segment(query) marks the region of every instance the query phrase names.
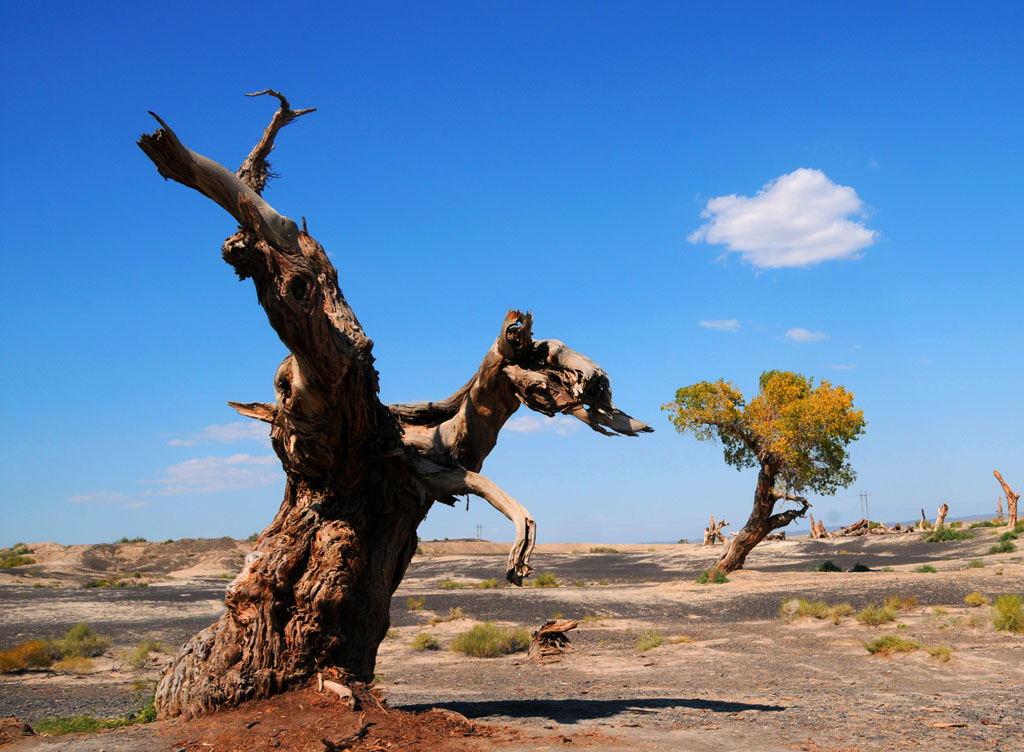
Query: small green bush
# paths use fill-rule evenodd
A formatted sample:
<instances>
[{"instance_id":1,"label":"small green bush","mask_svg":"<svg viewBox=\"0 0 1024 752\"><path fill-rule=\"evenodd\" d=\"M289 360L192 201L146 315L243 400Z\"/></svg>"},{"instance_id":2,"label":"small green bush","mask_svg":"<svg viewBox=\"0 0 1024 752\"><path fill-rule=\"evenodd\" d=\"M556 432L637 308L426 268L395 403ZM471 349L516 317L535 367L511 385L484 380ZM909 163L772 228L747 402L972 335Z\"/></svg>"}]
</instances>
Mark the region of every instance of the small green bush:
<instances>
[{"instance_id":1,"label":"small green bush","mask_svg":"<svg viewBox=\"0 0 1024 752\"><path fill-rule=\"evenodd\" d=\"M829 559L820 564L809 567L809 571L824 572L841 572L844 570Z\"/></svg>"},{"instance_id":2,"label":"small green bush","mask_svg":"<svg viewBox=\"0 0 1024 752\"><path fill-rule=\"evenodd\" d=\"M150 639L146 639L133 649L127 652L124 657L126 663L138 670L144 669L150 653L155 652L160 652L162 648L162 642Z\"/></svg>"},{"instance_id":3,"label":"small green bush","mask_svg":"<svg viewBox=\"0 0 1024 752\"><path fill-rule=\"evenodd\" d=\"M858 562L848 571L858 573L868 572L872 571L867 565Z\"/></svg>"},{"instance_id":4,"label":"small green bush","mask_svg":"<svg viewBox=\"0 0 1024 752\"><path fill-rule=\"evenodd\" d=\"M986 553L989 555L1012 552L1016 550L1016 545L1009 539L1004 539L1001 536L1000 543L991 546Z\"/></svg>"},{"instance_id":5,"label":"small green bush","mask_svg":"<svg viewBox=\"0 0 1024 752\"><path fill-rule=\"evenodd\" d=\"M730 582L725 572L717 568L705 570L695 579L698 584L724 584Z\"/></svg>"},{"instance_id":6,"label":"small green bush","mask_svg":"<svg viewBox=\"0 0 1024 752\"><path fill-rule=\"evenodd\" d=\"M986 566L984 561L980 559L971 559L967 565L967 568L983 568Z\"/></svg>"},{"instance_id":7,"label":"small green bush","mask_svg":"<svg viewBox=\"0 0 1024 752\"><path fill-rule=\"evenodd\" d=\"M919 566L914 569L915 572L920 573L937 573L938 570L933 566L925 564Z\"/></svg>"},{"instance_id":8,"label":"small green bush","mask_svg":"<svg viewBox=\"0 0 1024 752\"><path fill-rule=\"evenodd\" d=\"M435 651L440 649L440 645L436 638L426 633L420 633L415 636L411 643L411 649L418 652L431 651Z\"/></svg>"},{"instance_id":9,"label":"small green bush","mask_svg":"<svg viewBox=\"0 0 1024 752\"><path fill-rule=\"evenodd\" d=\"M963 530L950 527L938 529L922 536L923 540L932 543L942 542L955 540L972 539L974 535Z\"/></svg>"},{"instance_id":10,"label":"small green bush","mask_svg":"<svg viewBox=\"0 0 1024 752\"><path fill-rule=\"evenodd\" d=\"M977 528L990 528L999 526L998 522L990 520L986 520L982 521L976 522L970 524L968 527L972 529Z\"/></svg>"},{"instance_id":11,"label":"small green bush","mask_svg":"<svg viewBox=\"0 0 1024 752\"><path fill-rule=\"evenodd\" d=\"M436 615L427 622L430 627L440 623L457 620L457 619L466 618L466 616L461 607L449 608L449 613L445 616Z\"/></svg>"},{"instance_id":12,"label":"small green bush","mask_svg":"<svg viewBox=\"0 0 1024 752\"><path fill-rule=\"evenodd\" d=\"M142 537L136 537L130 538L126 537L122 537L117 540L113 543L118 544L143 543L148 542L146 538Z\"/></svg>"},{"instance_id":13,"label":"small green bush","mask_svg":"<svg viewBox=\"0 0 1024 752\"><path fill-rule=\"evenodd\" d=\"M99 635L83 621L67 632L63 640L54 643L54 647L58 650L61 657L94 657L103 653L110 644L110 640Z\"/></svg>"},{"instance_id":14,"label":"small green bush","mask_svg":"<svg viewBox=\"0 0 1024 752\"><path fill-rule=\"evenodd\" d=\"M885 599L884 606L895 611L908 612L914 610L918 604L917 598L913 595L905 596L893 595Z\"/></svg>"},{"instance_id":15,"label":"small green bush","mask_svg":"<svg viewBox=\"0 0 1024 752\"><path fill-rule=\"evenodd\" d=\"M1022 609L1022 600L1020 596L1015 594L1004 594L997 597L993 605L992 617L994 626L997 630L1017 633L1024 632L1024 609Z\"/></svg>"},{"instance_id":16,"label":"small green bush","mask_svg":"<svg viewBox=\"0 0 1024 752\"><path fill-rule=\"evenodd\" d=\"M970 607L980 607L988 604L990 600L977 591L974 592L970 593L965 596L965 603Z\"/></svg>"},{"instance_id":17,"label":"small green bush","mask_svg":"<svg viewBox=\"0 0 1024 752\"><path fill-rule=\"evenodd\" d=\"M33 728L37 733L53 735L61 735L73 733L93 733L104 730L124 727L137 724L150 723L156 720L155 698L151 697L138 711L130 715L104 719L97 718L91 715L85 714L69 717L48 717L39 719L31 724Z\"/></svg>"},{"instance_id":18,"label":"small green bush","mask_svg":"<svg viewBox=\"0 0 1024 752\"><path fill-rule=\"evenodd\" d=\"M909 652L920 649L920 644L896 635L886 635L867 642L865 646L869 653L879 655L889 655L894 652Z\"/></svg>"},{"instance_id":19,"label":"small green bush","mask_svg":"<svg viewBox=\"0 0 1024 752\"><path fill-rule=\"evenodd\" d=\"M451 646L452 650L468 656L482 658L499 656L524 651L528 648L530 641L530 636L527 630L520 628L513 629L499 627L489 622L475 625L469 630L456 636L453 640Z\"/></svg>"},{"instance_id":20,"label":"small green bush","mask_svg":"<svg viewBox=\"0 0 1024 752\"><path fill-rule=\"evenodd\" d=\"M245 539L248 542L255 542L257 541L259 537L259 532L255 532L251 534Z\"/></svg>"},{"instance_id":21,"label":"small green bush","mask_svg":"<svg viewBox=\"0 0 1024 752\"><path fill-rule=\"evenodd\" d=\"M424 602L425 598L421 597L418 599L409 597L406 603L408 612L417 612L422 610L424 606Z\"/></svg>"},{"instance_id":22,"label":"small green bush","mask_svg":"<svg viewBox=\"0 0 1024 752\"><path fill-rule=\"evenodd\" d=\"M594 554L607 553L619 553L618 549L612 547L604 546L599 546L595 547L591 547L588 552Z\"/></svg>"},{"instance_id":23,"label":"small green bush","mask_svg":"<svg viewBox=\"0 0 1024 752\"><path fill-rule=\"evenodd\" d=\"M442 589L450 590L459 589L466 587L466 585L450 578L445 578L440 582L439 587Z\"/></svg>"},{"instance_id":24,"label":"small green bush","mask_svg":"<svg viewBox=\"0 0 1024 752\"><path fill-rule=\"evenodd\" d=\"M12 568L29 565L36 563L36 560L31 557L19 554L11 555L4 558L0 559L0 568Z\"/></svg>"},{"instance_id":25,"label":"small green bush","mask_svg":"<svg viewBox=\"0 0 1024 752\"><path fill-rule=\"evenodd\" d=\"M944 662L950 662L954 650L945 644L941 644L933 647L925 648L931 657L938 659Z\"/></svg>"},{"instance_id":26,"label":"small green bush","mask_svg":"<svg viewBox=\"0 0 1024 752\"><path fill-rule=\"evenodd\" d=\"M558 587L559 584L554 574L547 572L542 572L535 577L532 582L533 587L542 588L547 588Z\"/></svg>"},{"instance_id":27,"label":"small green bush","mask_svg":"<svg viewBox=\"0 0 1024 752\"><path fill-rule=\"evenodd\" d=\"M954 529L958 529L963 527L963 522L961 521L954 521L950 523L949 522L949 527Z\"/></svg>"},{"instance_id":28,"label":"small green bush","mask_svg":"<svg viewBox=\"0 0 1024 752\"><path fill-rule=\"evenodd\" d=\"M41 640L33 640L0 652L0 673L13 673L35 668L46 668L53 664L53 656L46 643Z\"/></svg>"},{"instance_id":29,"label":"small green bush","mask_svg":"<svg viewBox=\"0 0 1024 752\"><path fill-rule=\"evenodd\" d=\"M472 586L478 589L494 589L500 587L499 581L495 578L488 579L482 580Z\"/></svg>"},{"instance_id":30,"label":"small green bush","mask_svg":"<svg viewBox=\"0 0 1024 752\"><path fill-rule=\"evenodd\" d=\"M636 647L639 652L645 652L658 646L662 645L664 641L664 637L662 633L656 630L648 629L641 633L637 640Z\"/></svg>"},{"instance_id":31,"label":"small green bush","mask_svg":"<svg viewBox=\"0 0 1024 752\"><path fill-rule=\"evenodd\" d=\"M866 625L873 626L877 626L888 622L895 621L897 614L896 610L887 606L880 607L872 605L868 605L861 610L856 616L856 620Z\"/></svg>"},{"instance_id":32,"label":"small green bush","mask_svg":"<svg viewBox=\"0 0 1024 752\"><path fill-rule=\"evenodd\" d=\"M90 672L94 666L94 661L90 658L79 656L69 656L58 661L53 665L53 669L59 672L73 674L81 676Z\"/></svg>"},{"instance_id":33,"label":"small green bush","mask_svg":"<svg viewBox=\"0 0 1024 752\"><path fill-rule=\"evenodd\" d=\"M842 603L834 605L830 605L823 601L808 601L803 598L790 598L783 602L780 608L780 615L790 621L801 618L811 617L821 619L831 619L835 624L839 624L843 617L850 616L855 611L849 603Z\"/></svg>"}]
</instances>

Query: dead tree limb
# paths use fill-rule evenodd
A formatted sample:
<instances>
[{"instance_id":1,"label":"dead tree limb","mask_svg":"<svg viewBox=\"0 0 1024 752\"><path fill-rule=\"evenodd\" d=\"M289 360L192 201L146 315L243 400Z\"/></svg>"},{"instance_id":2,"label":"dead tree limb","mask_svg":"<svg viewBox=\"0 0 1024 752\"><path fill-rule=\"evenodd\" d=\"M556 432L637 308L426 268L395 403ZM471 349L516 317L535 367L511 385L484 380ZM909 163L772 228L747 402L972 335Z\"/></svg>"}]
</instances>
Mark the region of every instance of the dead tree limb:
<instances>
[{"instance_id":1,"label":"dead tree limb","mask_svg":"<svg viewBox=\"0 0 1024 752\"><path fill-rule=\"evenodd\" d=\"M944 526L944 522L949 510L948 504L944 503L938 508L936 521L934 527L935 530L942 530Z\"/></svg>"},{"instance_id":2,"label":"dead tree limb","mask_svg":"<svg viewBox=\"0 0 1024 752\"><path fill-rule=\"evenodd\" d=\"M560 621L552 619L547 621L533 633L528 653L530 659L546 662L556 660L562 653L573 650L566 633L578 627L578 622L571 620Z\"/></svg>"},{"instance_id":3,"label":"dead tree limb","mask_svg":"<svg viewBox=\"0 0 1024 752\"><path fill-rule=\"evenodd\" d=\"M1002 477L998 470L994 470L993 474L1002 487L1004 493L1007 501L1008 522L1011 527L1016 526L1018 521L1018 502L1020 495L1014 492Z\"/></svg>"},{"instance_id":4,"label":"dead tree limb","mask_svg":"<svg viewBox=\"0 0 1024 752\"><path fill-rule=\"evenodd\" d=\"M726 542L721 529L730 524L726 521L722 520L721 522L716 523L714 516L710 515L710 526L705 528L703 545L708 546L712 546L717 542Z\"/></svg>"}]
</instances>

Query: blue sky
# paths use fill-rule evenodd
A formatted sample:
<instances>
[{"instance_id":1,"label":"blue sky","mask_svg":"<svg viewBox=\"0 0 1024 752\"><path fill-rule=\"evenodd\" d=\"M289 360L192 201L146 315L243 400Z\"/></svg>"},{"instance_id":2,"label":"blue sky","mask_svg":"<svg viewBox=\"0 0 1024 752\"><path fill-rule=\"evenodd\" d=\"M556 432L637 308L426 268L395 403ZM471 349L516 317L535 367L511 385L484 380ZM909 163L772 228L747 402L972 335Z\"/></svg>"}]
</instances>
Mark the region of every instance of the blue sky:
<instances>
[{"instance_id":1,"label":"blue sky","mask_svg":"<svg viewBox=\"0 0 1024 752\"><path fill-rule=\"evenodd\" d=\"M681 385L725 377L749 394L763 369L787 369L846 385L870 424L851 452L859 480L834 497L813 499L815 514L836 525L859 518L859 492L868 492L873 518L905 520L949 502L952 516L994 512L997 467L1014 487L1024 486L1021 375L1024 197L1022 7L1018 4L514 3L224 3L130 4L7 1L0 11L0 58L5 84L3 214L3 439L0 443L0 542L55 540L66 543L250 534L268 524L282 499L283 475L258 425L245 425L225 401L272 400L272 375L285 350L265 321L250 284L237 282L218 252L234 222L214 203L159 176L134 142L158 112L190 147L235 169L269 121L275 102L241 95L272 86L315 112L282 131L266 198L282 213L306 220L337 266L345 294L374 342L385 402L443 398L465 382L497 334L507 307L533 309L536 336L559 338L608 370L618 406L658 429L637 439L605 438L569 420L545 422L521 409L483 469L538 519L540 541L642 542L695 538L711 512L740 526L749 512L756 477L724 466L720 449L676 434L659 408ZM512 526L480 500L468 509L436 507L421 528L422 537L512 538Z\"/></svg>"}]
</instances>

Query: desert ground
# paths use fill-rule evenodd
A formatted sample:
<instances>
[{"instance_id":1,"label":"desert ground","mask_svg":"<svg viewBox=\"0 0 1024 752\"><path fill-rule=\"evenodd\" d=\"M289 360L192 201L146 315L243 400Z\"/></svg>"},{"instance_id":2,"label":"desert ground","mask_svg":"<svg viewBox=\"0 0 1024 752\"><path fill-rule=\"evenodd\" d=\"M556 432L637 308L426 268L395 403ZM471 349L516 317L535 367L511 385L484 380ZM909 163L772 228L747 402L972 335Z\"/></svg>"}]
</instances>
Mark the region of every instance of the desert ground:
<instances>
[{"instance_id":1,"label":"desert ground","mask_svg":"<svg viewBox=\"0 0 1024 752\"><path fill-rule=\"evenodd\" d=\"M1024 683L1024 636L994 629L989 606L969 607L964 596L976 591L991 600L1001 593L1024 593L1024 564L1019 553L986 554L1001 529L978 528L970 540L926 543L919 534L866 536L822 541L802 538L762 543L725 584L696 584L695 579L722 551L694 544L666 545L540 544L533 559L537 572L554 574L558 587L441 587L447 579L470 586L503 575L507 544L469 541L424 542L392 603L392 630L380 648L374 694L387 704L363 700L374 728L350 749L517 750L580 748L599 750L1023 750L1024 733L1019 724L1020 691ZM30 544L36 564L0 571L0 648L63 632L83 620L113 643L86 674L39 671L0 675L0 715L32 724L47 715L117 716L137 709L171 656L155 651L141 670L130 667L122 656L147 638L173 649L221 614L223 589L238 570L250 543L224 539L63 547L54 543ZM85 735L22 737L7 731L7 749L126 752L168 750L322 750L360 725L358 716L312 688L189 724L174 720ZM557 614L580 623L569 635L574 649L553 662L535 662L522 653L490 659L463 657L446 648L455 635L482 621L533 630ZM840 618L783 618L779 606L792 598L848 604L856 611L894 595L917 599L891 622L867 627L851 615ZM886 656L870 654L864 644L882 635L900 635L923 649ZM415 652L410 644L420 632L435 636L442 650ZM664 638L659 646L640 651L637 639L652 631ZM846 572L809 571L828 559ZM122 587L82 587L102 580ZM848 572L859 563L871 571ZM937 572L914 571L926 563Z\"/></svg>"}]
</instances>

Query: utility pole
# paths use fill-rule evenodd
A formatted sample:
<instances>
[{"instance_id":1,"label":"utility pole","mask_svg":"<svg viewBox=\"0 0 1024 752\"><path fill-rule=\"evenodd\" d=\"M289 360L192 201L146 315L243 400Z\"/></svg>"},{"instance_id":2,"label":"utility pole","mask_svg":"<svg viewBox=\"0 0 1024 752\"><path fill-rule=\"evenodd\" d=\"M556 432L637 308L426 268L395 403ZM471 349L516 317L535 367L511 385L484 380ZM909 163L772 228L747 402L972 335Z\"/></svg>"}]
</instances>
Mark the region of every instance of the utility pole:
<instances>
[{"instance_id":1,"label":"utility pole","mask_svg":"<svg viewBox=\"0 0 1024 752\"><path fill-rule=\"evenodd\" d=\"M866 492L860 492L859 497L860 499L863 518L868 520L870 522L869 506L868 501L869 494Z\"/></svg>"},{"instance_id":2,"label":"utility pole","mask_svg":"<svg viewBox=\"0 0 1024 752\"><path fill-rule=\"evenodd\" d=\"M479 522L476 526L476 535L477 539L482 539L482 526Z\"/></svg>"}]
</instances>

